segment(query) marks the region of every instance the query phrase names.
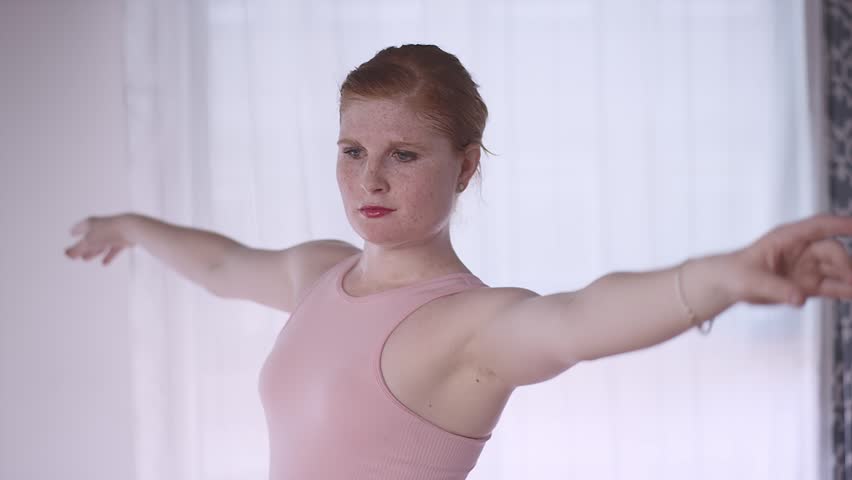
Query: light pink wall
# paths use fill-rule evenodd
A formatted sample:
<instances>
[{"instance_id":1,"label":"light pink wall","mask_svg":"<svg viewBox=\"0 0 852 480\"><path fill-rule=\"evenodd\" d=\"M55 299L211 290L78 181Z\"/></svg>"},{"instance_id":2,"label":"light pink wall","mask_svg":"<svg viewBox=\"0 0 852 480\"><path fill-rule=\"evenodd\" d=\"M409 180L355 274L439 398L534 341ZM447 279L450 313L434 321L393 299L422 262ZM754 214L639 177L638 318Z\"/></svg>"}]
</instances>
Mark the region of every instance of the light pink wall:
<instances>
[{"instance_id":1,"label":"light pink wall","mask_svg":"<svg viewBox=\"0 0 852 480\"><path fill-rule=\"evenodd\" d=\"M123 6L122 0L89 0L59 1L3 0L0 4L0 268L0 479L132 479L131 399L128 379L127 258L124 254L106 269L93 262L72 261L63 256L63 249L73 242L68 230L73 222L90 214L105 214L128 209L129 201L125 147L122 50Z\"/></svg>"}]
</instances>

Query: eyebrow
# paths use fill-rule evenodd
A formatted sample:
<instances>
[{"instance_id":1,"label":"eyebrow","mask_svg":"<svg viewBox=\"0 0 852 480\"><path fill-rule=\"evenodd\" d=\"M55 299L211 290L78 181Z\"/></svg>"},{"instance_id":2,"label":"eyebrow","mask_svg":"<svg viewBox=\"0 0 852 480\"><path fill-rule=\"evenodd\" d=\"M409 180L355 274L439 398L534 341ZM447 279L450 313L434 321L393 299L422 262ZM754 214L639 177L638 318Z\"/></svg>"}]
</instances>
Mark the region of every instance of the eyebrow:
<instances>
[{"instance_id":1,"label":"eyebrow","mask_svg":"<svg viewBox=\"0 0 852 480\"><path fill-rule=\"evenodd\" d=\"M415 142L398 141L394 141L389 144L391 148L404 146L411 147L419 149L426 149L425 145ZM361 145L360 143L354 140L347 138L342 138L337 141L337 145L344 143Z\"/></svg>"}]
</instances>

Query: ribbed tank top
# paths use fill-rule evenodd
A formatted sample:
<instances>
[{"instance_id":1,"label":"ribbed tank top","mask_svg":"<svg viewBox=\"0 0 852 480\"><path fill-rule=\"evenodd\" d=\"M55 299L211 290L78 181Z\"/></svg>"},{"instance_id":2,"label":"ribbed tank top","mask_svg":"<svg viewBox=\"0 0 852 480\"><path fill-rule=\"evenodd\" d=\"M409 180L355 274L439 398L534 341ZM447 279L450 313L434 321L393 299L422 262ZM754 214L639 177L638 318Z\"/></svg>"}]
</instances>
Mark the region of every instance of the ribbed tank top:
<instances>
[{"instance_id":1,"label":"ribbed tank top","mask_svg":"<svg viewBox=\"0 0 852 480\"><path fill-rule=\"evenodd\" d=\"M359 253L341 261L328 270L307 290L279 334L260 371L258 386L269 432L269 480L463 480L473 468L485 444L491 437L472 438L447 431L410 410L390 392L380 371L380 354L391 332L414 310L433 299L472 288L487 286L472 273L455 273L364 296L351 296L343 289L342 279L361 257Z\"/></svg>"}]
</instances>

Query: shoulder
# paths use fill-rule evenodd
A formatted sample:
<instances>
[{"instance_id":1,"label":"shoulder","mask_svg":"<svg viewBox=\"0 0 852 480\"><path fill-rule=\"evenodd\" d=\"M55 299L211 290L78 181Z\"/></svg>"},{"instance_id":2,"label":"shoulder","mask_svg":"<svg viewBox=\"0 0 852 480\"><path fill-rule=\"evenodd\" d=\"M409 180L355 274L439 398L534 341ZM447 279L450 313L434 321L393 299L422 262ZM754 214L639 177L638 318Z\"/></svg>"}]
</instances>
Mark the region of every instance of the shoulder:
<instances>
[{"instance_id":1,"label":"shoulder","mask_svg":"<svg viewBox=\"0 0 852 480\"><path fill-rule=\"evenodd\" d=\"M517 287L489 287L485 288L475 288L464 291L462 295L455 296L454 310L463 316L464 335L469 339L476 335L479 331L486 327L490 322L494 318L501 312L524 300L540 296L539 294L529 289Z\"/></svg>"},{"instance_id":2,"label":"shoulder","mask_svg":"<svg viewBox=\"0 0 852 480\"><path fill-rule=\"evenodd\" d=\"M339 260L361 252L362 250L348 242L336 239L320 239L307 242L300 245L301 251L299 255L301 258L309 262L313 262L318 261L322 262Z\"/></svg>"},{"instance_id":3,"label":"shoulder","mask_svg":"<svg viewBox=\"0 0 852 480\"><path fill-rule=\"evenodd\" d=\"M497 313L517 303L527 299L540 296L539 294L529 289L517 287L491 287L487 286L483 288L470 288L445 297L437 302L444 306L443 312L456 316L460 316L464 318L463 324L474 330L482 322L486 321Z\"/></svg>"},{"instance_id":4,"label":"shoulder","mask_svg":"<svg viewBox=\"0 0 852 480\"><path fill-rule=\"evenodd\" d=\"M295 272L299 277L311 276L317 273L322 273L336 264L353 255L360 253L360 249L349 243L341 240L331 239L318 239L300 244L290 255L290 261Z\"/></svg>"},{"instance_id":5,"label":"shoulder","mask_svg":"<svg viewBox=\"0 0 852 480\"><path fill-rule=\"evenodd\" d=\"M483 312L493 312L501 310L521 301L541 295L529 289L518 287L489 287L470 290L470 294L467 299L474 307Z\"/></svg>"},{"instance_id":6,"label":"shoulder","mask_svg":"<svg viewBox=\"0 0 852 480\"><path fill-rule=\"evenodd\" d=\"M361 252L361 249L345 241L333 239L321 239L303 243L294 255L290 267L290 273L297 299L301 299L306 292L331 268L346 259Z\"/></svg>"}]
</instances>

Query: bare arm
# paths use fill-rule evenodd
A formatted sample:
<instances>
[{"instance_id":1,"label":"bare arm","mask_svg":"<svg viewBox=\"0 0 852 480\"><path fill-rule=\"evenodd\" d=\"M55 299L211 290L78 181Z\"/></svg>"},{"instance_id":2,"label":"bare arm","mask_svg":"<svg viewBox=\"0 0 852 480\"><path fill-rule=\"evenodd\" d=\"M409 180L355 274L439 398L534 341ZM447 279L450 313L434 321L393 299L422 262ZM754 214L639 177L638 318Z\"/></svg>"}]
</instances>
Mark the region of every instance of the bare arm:
<instances>
[{"instance_id":1,"label":"bare arm","mask_svg":"<svg viewBox=\"0 0 852 480\"><path fill-rule=\"evenodd\" d=\"M118 218L121 230L128 241L133 244L138 245L188 279L210 291L215 287L214 271L221 264L228 251L239 246L238 242L221 234L206 230L177 225L140 214L125 214Z\"/></svg>"},{"instance_id":2,"label":"bare arm","mask_svg":"<svg viewBox=\"0 0 852 480\"><path fill-rule=\"evenodd\" d=\"M88 261L104 253L103 266L108 265L123 249L139 245L158 259L188 279L208 289L211 282L211 273L217 265L221 264L227 252L239 244L231 239L214 232L171 224L145 215L134 213L125 213L107 216L89 216L73 225L70 234L83 236L75 244L65 249L65 255L72 259L79 258Z\"/></svg>"},{"instance_id":3,"label":"bare arm","mask_svg":"<svg viewBox=\"0 0 852 480\"><path fill-rule=\"evenodd\" d=\"M472 336L466 349L466 358L480 366L493 370L508 385L514 387L538 383L554 377L577 363L648 347L665 341L692 328L675 292L675 267L647 272L615 272L602 276L581 290L542 295L520 288L507 289L496 313ZM708 258L686 261L688 272L682 279L689 282L688 294L696 300L693 309L701 312L703 319L713 316L733 304L733 297L720 281L716 261Z\"/></svg>"},{"instance_id":4,"label":"bare arm","mask_svg":"<svg viewBox=\"0 0 852 480\"><path fill-rule=\"evenodd\" d=\"M645 272L616 272L605 275L578 292L559 293L528 300L522 308L532 317L554 315L562 329L561 338L555 344L553 354L558 356L562 362L575 363L645 348L664 342L694 327L677 293L676 274L679 266ZM713 318L738 301L730 278L726 278L726 262L730 260L725 254L688 260L682 264L681 281L684 299L697 316L699 322Z\"/></svg>"},{"instance_id":5,"label":"bare arm","mask_svg":"<svg viewBox=\"0 0 852 480\"><path fill-rule=\"evenodd\" d=\"M281 250L256 249L239 244L232 246L226 250L223 260L213 268L209 290L218 296L225 298L249 300L287 312L293 312L306 290L330 267L343 259L361 250L344 241L329 239L307 241Z\"/></svg>"},{"instance_id":6,"label":"bare arm","mask_svg":"<svg viewBox=\"0 0 852 480\"><path fill-rule=\"evenodd\" d=\"M251 247L215 232L169 224L149 217L133 215L126 219L126 229L129 239L144 246L151 253L189 279L197 283L216 296L224 298L248 300L291 313L301 297L301 293L320 275L333 264L360 250L345 241L327 239L313 240L280 249L265 249Z\"/></svg>"},{"instance_id":7,"label":"bare arm","mask_svg":"<svg viewBox=\"0 0 852 480\"><path fill-rule=\"evenodd\" d=\"M128 213L103 217L89 217L75 224L70 233L85 235L77 243L64 251L68 257L89 260L105 252L103 264L107 265L123 248L139 245L181 275L219 297L250 300L285 311L292 312L304 292L328 267L361 250L344 241L327 239L307 241L284 249L266 249L252 248L216 232L172 224L144 215Z\"/></svg>"},{"instance_id":8,"label":"bare arm","mask_svg":"<svg viewBox=\"0 0 852 480\"><path fill-rule=\"evenodd\" d=\"M677 266L648 272L618 272L605 275L579 291L542 296L520 289L511 302L481 326L468 343L467 357L494 370L508 385L524 385L552 377L576 363L644 348L663 342L693 327L676 288ZM684 261L681 273L683 302L697 315L697 323L714 317L736 303L803 305L808 297L852 298L852 262L841 243L830 237L839 235L852 236L852 219L828 215L817 215L806 220L777 227L747 247L733 252Z\"/></svg>"}]
</instances>

